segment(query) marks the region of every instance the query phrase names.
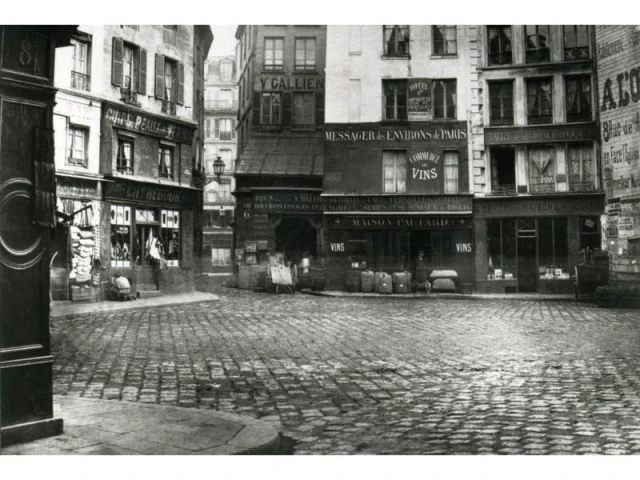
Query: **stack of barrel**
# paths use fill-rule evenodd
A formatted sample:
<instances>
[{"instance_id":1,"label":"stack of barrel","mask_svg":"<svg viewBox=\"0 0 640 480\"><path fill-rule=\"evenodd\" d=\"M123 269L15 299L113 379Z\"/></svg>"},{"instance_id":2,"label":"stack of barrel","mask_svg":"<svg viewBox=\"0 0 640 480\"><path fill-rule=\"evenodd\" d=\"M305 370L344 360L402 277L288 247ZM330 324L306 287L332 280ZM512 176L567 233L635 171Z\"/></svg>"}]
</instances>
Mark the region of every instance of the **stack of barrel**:
<instances>
[{"instance_id":1,"label":"stack of barrel","mask_svg":"<svg viewBox=\"0 0 640 480\"><path fill-rule=\"evenodd\" d=\"M390 274L383 272L374 272L370 270L366 270L361 272L349 272L346 285L348 291L356 291L381 293L385 294L398 293L411 293L411 272L397 272ZM359 274L359 279L355 280L356 274Z\"/></svg>"}]
</instances>

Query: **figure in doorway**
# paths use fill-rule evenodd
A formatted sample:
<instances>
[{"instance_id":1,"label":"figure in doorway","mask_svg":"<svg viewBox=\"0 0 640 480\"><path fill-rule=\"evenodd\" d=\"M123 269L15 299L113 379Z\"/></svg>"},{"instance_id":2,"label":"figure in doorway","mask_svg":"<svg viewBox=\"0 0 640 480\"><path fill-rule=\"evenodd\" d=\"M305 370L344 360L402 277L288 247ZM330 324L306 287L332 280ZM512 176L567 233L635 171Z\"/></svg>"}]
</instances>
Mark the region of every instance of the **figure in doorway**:
<instances>
[{"instance_id":1,"label":"figure in doorway","mask_svg":"<svg viewBox=\"0 0 640 480\"><path fill-rule=\"evenodd\" d=\"M415 261L415 267L414 276L416 288L417 291L424 289L428 294L431 286L428 280L428 268L423 249L418 252L418 256Z\"/></svg>"}]
</instances>

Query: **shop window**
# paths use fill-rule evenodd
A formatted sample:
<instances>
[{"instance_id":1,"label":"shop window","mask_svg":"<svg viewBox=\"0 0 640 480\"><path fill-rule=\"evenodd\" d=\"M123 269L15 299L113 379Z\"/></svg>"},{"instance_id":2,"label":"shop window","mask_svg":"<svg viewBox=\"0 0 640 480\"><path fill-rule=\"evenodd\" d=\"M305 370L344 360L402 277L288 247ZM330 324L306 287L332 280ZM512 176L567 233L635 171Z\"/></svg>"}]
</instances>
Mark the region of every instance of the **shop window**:
<instances>
[{"instance_id":1,"label":"shop window","mask_svg":"<svg viewBox=\"0 0 640 480\"><path fill-rule=\"evenodd\" d=\"M263 92L261 96L261 125L279 125L281 122L281 94L273 92Z\"/></svg>"},{"instance_id":2,"label":"shop window","mask_svg":"<svg viewBox=\"0 0 640 480\"><path fill-rule=\"evenodd\" d=\"M499 25L495 26L487 26L488 50L488 61L489 65L495 65L512 64L512 59L511 26Z\"/></svg>"},{"instance_id":3,"label":"shop window","mask_svg":"<svg viewBox=\"0 0 640 480\"><path fill-rule=\"evenodd\" d=\"M316 69L316 38L295 38L295 70L303 70L312 71Z\"/></svg>"},{"instance_id":4,"label":"shop window","mask_svg":"<svg viewBox=\"0 0 640 480\"><path fill-rule=\"evenodd\" d=\"M314 118L315 106L315 93L311 92L293 92L293 103L292 122L293 126L313 126L315 122Z\"/></svg>"},{"instance_id":5,"label":"shop window","mask_svg":"<svg viewBox=\"0 0 640 480\"><path fill-rule=\"evenodd\" d=\"M553 217L539 217L537 221L538 255L538 266L539 278L544 280L555 279L565 279L569 278L568 258L568 243L567 218Z\"/></svg>"},{"instance_id":6,"label":"shop window","mask_svg":"<svg viewBox=\"0 0 640 480\"><path fill-rule=\"evenodd\" d=\"M215 119L214 125L215 127L214 137L221 140L227 141L231 140L235 138L235 119L227 118L222 118L220 119Z\"/></svg>"},{"instance_id":7,"label":"shop window","mask_svg":"<svg viewBox=\"0 0 640 480\"><path fill-rule=\"evenodd\" d=\"M550 61L550 29L549 25L526 25L526 63L546 62Z\"/></svg>"},{"instance_id":8,"label":"shop window","mask_svg":"<svg viewBox=\"0 0 640 480\"><path fill-rule=\"evenodd\" d=\"M119 137L118 142L116 165L116 171L123 174L133 175L134 146L133 140L127 138Z\"/></svg>"},{"instance_id":9,"label":"shop window","mask_svg":"<svg viewBox=\"0 0 640 480\"><path fill-rule=\"evenodd\" d=\"M383 151L383 193L406 193L406 172L407 154L403 151Z\"/></svg>"},{"instance_id":10,"label":"shop window","mask_svg":"<svg viewBox=\"0 0 640 480\"><path fill-rule=\"evenodd\" d=\"M391 57L405 57L409 55L409 48L410 30L408 25L383 25L384 47L384 56Z\"/></svg>"},{"instance_id":11,"label":"shop window","mask_svg":"<svg viewBox=\"0 0 640 480\"><path fill-rule=\"evenodd\" d=\"M280 37L266 37L264 40L264 70L279 70L283 69L283 60L284 38Z\"/></svg>"},{"instance_id":12,"label":"shop window","mask_svg":"<svg viewBox=\"0 0 640 480\"><path fill-rule=\"evenodd\" d=\"M384 110L383 112L384 120L407 120L407 80L383 80Z\"/></svg>"},{"instance_id":13,"label":"shop window","mask_svg":"<svg viewBox=\"0 0 640 480\"><path fill-rule=\"evenodd\" d=\"M555 191L555 151L554 147L546 147L530 147L528 150L530 181L529 190L533 193L543 193Z\"/></svg>"},{"instance_id":14,"label":"shop window","mask_svg":"<svg viewBox=\"0 0 640 480\"><path fill-rule=\"evenodd\" d=\"M540 124L547 124L552 123L552 90L550 78L526 79L527 97L527 119L529 125Z\"/></svg>"},{"instance_id":15,"label":"shop window","mask_svg":"<svg viewBox=\"0 0 640 480\"><path fill-rule=\"evenodd\" d=\"M87 151L89 132L90 131L86 128L75 126L70 126L69 131L68 140L69 150L67 158L67 165L79 166L86 168L88 159Z\"/></svg>"},{"instance_id":16,"label":"shop window","mask_svg":"<svg viewBox=\"0 0 640 480\"><path fill-rule=\"evenodd\" d=\"M90 88L90 42L88 41L74 38L70 41L73 48L72 61L73 65L71 73L71 87L76 89L88 91Z\"/></svg>"},{"instance_id":17,"label":"shop window","mask_svg":"<svg viewBox=\"0 0 640 480\"><path fill-rule=\"evenodd\" d=\"M564 41L564 54L565 60L584 60L589 59L589 34L587 25L563 25Z\"/></svg>"},{"instance_id":18,"label":"shop window","mask_svg":"<svg viewBox=\"0 0 640 480\"><path fill-rule=\"evenodd\" d=\"M231 248L211 248L211 266L231 266Z\"/></svg>"},{"instance_id":19,"label":"shop window","mask_svg":"<svg viewBox=\"0 0 640 480\"><path fill-rule=\"evenodd\" d=\"M203 226L206 228L230 228L233 221L234 215L234 209L221 209L204 210Z\"/></svg>"},{"instance_id":20,"label":"shop window","mask_svg":"<svg viewBox=\"0 0 640 480\"><path fill-rule=\"evenodd\" d=\"M434 119L456 119L456 106L457 102L456 89L456 79L451 79L449 80L433 80L433 96L434 106L433 115Z\"/></svg>"},{"instance_id":21,"label":"shop window","mask_svg":"<svg viewBox=\"0 0 640 480\"><path fill-rule=\"evenodd\" d=\"M507 81L501 81L489 82L490 114L490 124L493 126L508 125L513 125L514 121L513 92L513 81L509 80Z\"/></svg>"},{"instance_id":22,"label":"shop window","mask_svg":"<svg viewBox=\"0 0 640 480\"><path fill-rule=\"evenodd\" d=\"M567 150L568 158L569 182L570 191L591 191L595 190L595 180L593 156L593 149L591 145L569 145Z\"/></svg>"},{"instance_id":23,"label":"shop window","mask_svg":"<svg viewBox=\"0 0 640 480\"><path fill-rule=\"evenodd\" d=\"M171 45L176 46L177 44L178 31L179 27L178 25L163 25L163 43Z\"/></svg>"},{"instance_id":24,"label":"shop window","mask_svg":"<svg viewBox=\"0 0 640 480\"><path fill-rule=\"evenodd\" d=\"M457 55L457 30L455 25L435 25L432 27L433 49L433 55L442 56L453 55Z\"/></svg>"},{"instance_id":25,"label":"shop window","mask_svg":"<svg viewBox=\"0 0 640 480\"><path fill-rule=\"evenodd\" d=\"M166 178L171 179L173 178L174 160L174 147L161 144L159 148L158 161L158 174L160 178Z\"/></svg>"},{"instance_id":26,"label":"shop window","mask_svg":"<svg viewBox=\"0 0 640 480\"><path fill-rule=\"evenodd\" d=\"M135 217L136 225L134 254L136 265L155 266L160 261L160 253L163 249L160 243L160 219L159 210L137 208L135 211Z\"/></svg>"},{"instance_id":27,"label":"shop window","mask_svg":"<svg viewBox=\"0 0 640 480\"><path fill-rule=\"evenodd\" d=\"M184 64L175 60L160 54L156 54L155 59L155 97L162 101L161 110L164 113L174 115L176 114L176 104L180 105L184 104Z\"/></svg>"},{"instance_id":28,"label":"shop window","mask_svg":"<svg viewBox=\"0 0 640 480\"><path fill-rule=\"evenodd\" d=\"M516 238L515 219L511 218L493 219L487 221L488 263L488 280L495 280L512 279L516 277Z\"/></svg>"},{"instance_id":29,"label":"shop window","mask_svg":"<svg viewBox=\"0 0 640 480\"><path fill-rule=\"evenodd\" d=\"M588 248L592 250L600 248L601 244L600 221L597 216L590 216L588 217L580 217L580 249Z\"/></svg>"},{"instance_id":30,"label":"shop window","mask_svg":"<svg viewBox=\"0 0 640 480\"><path fill-rule=\"evenodd\" d=\"M491 161L491 175L492 179L491 186L491 193L494 195L514 195L516 191L515 153L515 149L508 147L492 147L490 151Z\"/></svg>"},{"instance_id":31,"label":"shop window","mask_svg":"<svg viewBox=\"0 0 640 480\"><path fill-rule=\"evenodd\" d=\"M110 215L111 233L110 237L111 243L111 267L122 267L127 268L131 266L131 211L130 207L118 205L112 205Z\"/></svg>"},{"instance_id":32,"label":"shop window","mask_svg":"<svg viewBox=\"0 0 640 480\"><path fill-rule=\"evenodd\" d=\"M459 169L458 152L454 151L444 152L444 194L453 194L458 193L459 173Z\"/></svg>"},{"instance_id":33,"label":"shop window","mask_svg":"<svg viewBox=\"0 0 640 480\"><path fill-rule=\"evenodd\" d=\"M180 254L180 212L176 210L161 210L160 214L161 218L160 228L161 256L164 254L168 267L175 267L179 266Z\"/></svg>"},{"instance_id":34,"label":"shop window","mask_svg":"<svg viewBox=\"0 0 640 480\"><path fill-rule=\"evenodd\" d=\"M582 76L565 77L567 122L592 121L591 90L591 78L587 75Z\"/></svg>"}]
</instances>

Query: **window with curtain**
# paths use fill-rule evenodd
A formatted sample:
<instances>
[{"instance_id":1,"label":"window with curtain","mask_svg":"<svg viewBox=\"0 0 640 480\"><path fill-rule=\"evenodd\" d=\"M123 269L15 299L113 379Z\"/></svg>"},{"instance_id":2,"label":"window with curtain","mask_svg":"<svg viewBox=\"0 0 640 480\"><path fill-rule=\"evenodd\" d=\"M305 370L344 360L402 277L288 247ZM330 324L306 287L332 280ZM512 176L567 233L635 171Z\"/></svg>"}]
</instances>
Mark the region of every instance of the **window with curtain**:
<instances>
[{"instance_id":1,"label":"window with curtain","mask_svg":"<svg viewBox=\"0 0 640 480\"><path fill-rule=\"evenodd\" d=\"M500 280L505 278L505 275L510 274L514 277L516 276L516 239L515 218L505 218L503 219L493 219L487 220L488 262L488 275L490 280ZM499 279L497 269L499 273Z\"/></svg>"},{"instance_id":2,"label":"window with curtain","mask_svg":"<svg viewBox=\"0 0 640 480\"><path fill-rule=\"evenodd\" d=\"M591 191L595 190L595 180L593 154L593 147L590 145L569 145L567 150L569 178L569 185L570 191Z\"/></svg>"},{"instance_id":3,"label":"window with curtain","mask_svg":"<svg viewBox=\"0 0 640 480\"><path fill-rule=\"evenodd\" d=\"M487 26L488 50L488 61L489 65L499 65L512 63L511 26L506 25Z\"/></svg>"},{"instance_id":4,"label":"window with curtain","mask_svg":"<svg viewBox=\"0 0 640 480\"><path fill-rule=\"evenodd\" d=\"M591 78L586 74L581 76L565 77L567 122L592 121L592 109Z\"/></svg>"},{"instance_id":5,"label":"window with curtain","mask_svg":"<svg viewBox=\"0 0 640 480\"><path fill-rule=\"evenodd\" d=\"M434 119L456 119L456 79L451 79L449 80L433 80L433 115Z\"/></svg>"},{"instance_id":6,"label":"window with curtain","mask_svg":"<svg viewBox=\"0 0 640 480\"><path fill-rule=\"evenodd\" d=\"M280 37L268 37L264 39L264 70L281 70L283 67L284 38Z\"/></svg>"},{"instance_id":7,"label":"window with curtain","mask_svg":"<svg viewBox=\"0 0 640 480\"><path fill-rule=\"evenodd\" d=\"M538 124L547 124L552 123L552 93L551 78L526 79L527 97L527 119L529 125Z\"/></svg>"},{"instance_id":8,"label":"window with curtain","mask_svg":"<svg viewBox=\"0 0 640 480\"><path fill-rule=\"evenodd\" d=\"M495 126L498 125L513 125L514 121L513 92L513 80L506 81L495 81L489 82L490 116L490 124Z\"/></svg>"},{"instance_id":9,"label":"window with curtain","mask_svg":"<svg viewBox=\"0 0 640 480\"><path fill-rule=\"evenodd\" d=\"M563 25L564 41L564 52L565 60L584 60L589 59L589 33L587 25Z\"/></svg>"},{"instance_id":10,"label":"window with curtain","mask_svg":"<svg viewBox=\"0 0 640 480\"><path fill-rule=\"evenodd\" d=\"M159 150L158 157L158 174L160 178L173 178L174 149L173 147L165 145L160 145Z\"/></svg>"},{"instance_id":11,"label":"window with curtain","mask_svg":"<svg viewBox=\"0 0 640 480\"><path fill-rule=\"evenodd\" d=\"M555 191L555 151L553 146L544 146L542 147L531 147L528 151L530 179L530 191L533 193L542 193Z\"/></svg>"},{"instance_id":12,"label":"window with curtain","mask_svg":"<svg viewBox=\"0 0 640 480\"><path fill-rule=\"evenodd\" d=\"M87 153L88 133L88 129L71 125L69 129L68 140L69 150L67 158L67 165L72 165L76 166L87 167Z\"/></svg>"},{"instance_id":13,"label":"window with curtain","mask_svg":"<svg viewBox=\"0 0 640 480\"><path fill-rule=\"evenodd\" d=\"M383 80L384 111L383 116L384 120L407 120L407 80Z\"/></svg>"},{"instance_id":14,"label":"window with curtain","mask_svg":"<svg viewBox=\"0 0 640 480\"><path fill-rule=\"evenodd\" d=\"M278 125L281 121L281 94L273 92L263 92L261 96L261 125Z\"/></svg>"},{"instance_id":15,"label":"window with curtain","mask_svg":"<svg viewBox=\"0 0 640 480\"><path fill-rule=\"evenodd\" d=\"M316 38L295 38L295 70L316 70Z\"/></svg>"},{"instance_id":16,"label":"window with curtain","mask_svg":"<svg viewBox=\"0 0 640 480\"><path fill-rule=\"evenodd\" d=\"M177 100L177 89L178 85L177 64L176 62L165 57L164 62L164 99L170 102L175 103Z\"/></svg>"},{"instance_id":17,"label":"window with curtain","mask_svg":"<svg viewBox=\"0 0 640 480\"><path fill-rule=\"evenodd\" d=\"M315 92L295 92L292 97L293 101L292 122L293 126L313 126L315 123L314 117L315 109Z\"/></svg>"},{"instance_id":18,"label":"window with curtain","mask_svg":"<svg viewBox=\"0 0 640 480\"><path fill-rule=\"evenodd\" d=\"M124 43L123 54L123 72L122 87L124 90L131 91L136 90L137 65L136 64L137 51L136 47L128 43Z\"/></svg>"},{"instance_id":19,"label":"window with curtain","mask_svg":"<svg viewBox=\"0 0 640 480\"><path fill-rule=\"evenodd\" d=\"M73 64L71 75L71 87L83 90L89 90L89 57L90 45L88 42L72 39L71 44L73 47L73 56L72 60Z\"/></svg>"},{"instance_id":20,"label":"window with curtain","mask_svg":"<svg viewBox=\"0 0 640 480\"><path fill-rule=\"evenodd\" d=\"M526 62L530 63L550 61L550 29L549 25L526 25Z\"/></svg>"},{"instance_id":21,"label":"window with curtain","mask_svg":"<svg viewBox=\"0 0 640 480\"><path fill-rule=\"evenodd\" d=\"M453 194L458 193L459 175L459 170L458 151L446 151L444 154L444 194Z\"/></svg>"},{"instance_id":22,"label":"window with curtain","mask_svg":"<svg viewBox=\"0 0 640 480\"><path fill-rule=\"evenodd\" d=\"M443 56L450 55L457 55L457 30L455 25L434 25L432 28L433 50L433 55L439 55Z\"/></svg>"},{"instance_id":23,"label":"window with curtain","mask_svg":"<svg viewBox=\"0 0 640 480\"><path fill-rule=\"evenodd\" d=\"M410 31L408 25L383 25L384 47L384 55L392 57L397 56L409 56L409 39Z\"/></svg>"},{"instance_id":24,"label":"window with curtain","mask_svg":"<svg viewBox=\"0 0 640 480\"><path fill-rule=\"evenodd\" d=\"M116 171L120 173L127 174L133 174L133 163L134 145L132 140L125 138L118 138L118 143L116 163Z\"/></svg>"},{"instance_id":25,"label":"window with curtain","mask_svg":"<svg viewBox=\"0 0 640 480\"><path fill-rule=\"evenodd\" d=\"M405 151L383 151L383 193L402 193L406 192L406 169L407 155Z\"/></svg>"}]
</instances>

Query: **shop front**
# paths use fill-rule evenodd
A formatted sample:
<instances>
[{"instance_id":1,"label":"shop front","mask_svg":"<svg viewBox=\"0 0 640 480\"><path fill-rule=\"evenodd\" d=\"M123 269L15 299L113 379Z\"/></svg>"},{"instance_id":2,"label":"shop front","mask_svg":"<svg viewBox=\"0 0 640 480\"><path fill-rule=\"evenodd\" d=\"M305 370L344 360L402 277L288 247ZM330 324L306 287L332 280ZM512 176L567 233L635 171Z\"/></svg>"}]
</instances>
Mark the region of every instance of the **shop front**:
<instances>
[{"instance_id":1,"label":"shop front","mask_svg":"<svg viewBox=\"0 0 640 480\"><path fill-rule=\"evenodd\" d=\"M600 215L604 205L603 194L594 193L560 197L556 195L531 197L509 198L490 197L474 199L473 211L475 263L475 290L479 292L508 293L532 292L551 293L573 293L574 269L578 262L580 250L587 248L596 249L601 245L601 228Z\"/></svg>"},{"instance_id":2,"label":"shop front","mask_svg":"<svg viewBox=\"0 0 640 480\"><path fill-rule=\"evenodd\" d=\"M181 293L193 290L193 220L197 189L185 187L169 187L117 179L104 185L104 206L101 225L103 229L101 248L102 258L108 259L106 276L108 280L116 273L131 279L133 291L149 291L158 290L164 293Z\"/></svg>"}]
</instances>

